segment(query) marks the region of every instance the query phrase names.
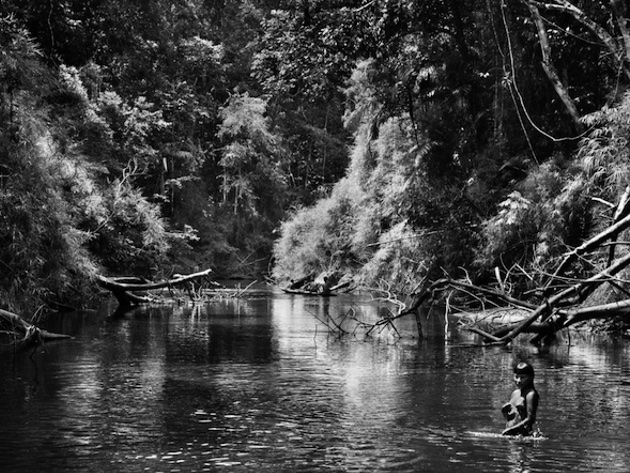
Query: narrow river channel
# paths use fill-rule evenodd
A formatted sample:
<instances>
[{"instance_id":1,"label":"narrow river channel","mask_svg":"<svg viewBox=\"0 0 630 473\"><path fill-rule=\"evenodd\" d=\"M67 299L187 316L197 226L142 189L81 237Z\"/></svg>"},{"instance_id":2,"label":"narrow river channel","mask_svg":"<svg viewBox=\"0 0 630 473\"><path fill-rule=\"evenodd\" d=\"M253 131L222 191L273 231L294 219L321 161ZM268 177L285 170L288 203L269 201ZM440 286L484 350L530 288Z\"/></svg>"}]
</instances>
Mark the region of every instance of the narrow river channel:
<instances>
[{"instance_id":1,"label":"narrow river channel","mask_svg":"<svg viewBox=\"0 0 630 473\"><path fill-rule=\"evenodd\" d=\"M222 300L194 307L188 305L141 308L118 319L109 317L113 310L110 305L97 312L53 316L49 328L73 335L75 339L47 344L33 354L4 355L0 361L0 471L93 472L452 472L630 472L630 347L629 343L574 334L541 353L524 340L512 348L470 346L474 336L449 324L445 331L443 313L431 313L423 320L425 337L417 338L413 319L399 323L400 340L393 331L384 331L367 342L361 337L331 335L318 318L353 313L371 317L387 308L365 296L339 296L329 300L284 294L269 288L251 297ZM511 365L516 358L528 359L536 369L536 386L540 393L539 426L544 435L542 439L508 439L498 435L504 424L499 410L513 388Z\"/></svg>"}]
</instances>

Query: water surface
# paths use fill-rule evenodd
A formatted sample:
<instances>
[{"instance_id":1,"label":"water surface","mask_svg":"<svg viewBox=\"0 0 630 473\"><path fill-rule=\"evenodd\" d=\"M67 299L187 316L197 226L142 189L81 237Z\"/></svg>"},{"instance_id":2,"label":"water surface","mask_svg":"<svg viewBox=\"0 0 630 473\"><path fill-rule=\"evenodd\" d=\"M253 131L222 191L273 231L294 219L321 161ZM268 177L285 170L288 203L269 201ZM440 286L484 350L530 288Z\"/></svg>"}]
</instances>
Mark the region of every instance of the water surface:
<instances>
[{"instance_id":1,"label":"water surface","mask_svg":"<svg viewBox=\"0 0 630 473\"><path fill-rule=\"evenodd\" d=\"M388 312L387 306L363 296L316 299L273 292L243 299L218 301L202 306L173 306L142 308L121 318L111 318L112 306L93 313L59 315L49 322L51 328L74 335L74 340L50 343L33 354L5 355L0 361L0 465L3 471L107 471L352 472L381 471L404 472L547 472L584 471L628 472L630 451L626 446L630 433L630 351L626 343L573 335L542 353L524 341L512 348L468 346L475 337L450 325L444 332L443 315L438 311L423 319L425 339L418 338L411 318L365 342L360 333L339 338L317 319L346 317L345 327L352 327L348 315L370 319ZM533 441L499 437L503 422L499 410L513 388L510 367L516 357L529 359L536 368L536 385L542 397L538 422L545 438Z\"/></svg>"}]
</instances>

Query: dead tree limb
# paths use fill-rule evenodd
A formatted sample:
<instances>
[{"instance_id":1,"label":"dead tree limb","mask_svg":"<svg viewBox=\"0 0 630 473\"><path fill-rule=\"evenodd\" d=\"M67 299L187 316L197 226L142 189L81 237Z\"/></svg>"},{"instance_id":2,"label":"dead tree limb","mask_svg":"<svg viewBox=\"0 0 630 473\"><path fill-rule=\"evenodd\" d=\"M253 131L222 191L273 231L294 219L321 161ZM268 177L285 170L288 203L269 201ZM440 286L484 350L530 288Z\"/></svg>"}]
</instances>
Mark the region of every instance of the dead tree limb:
<instances>
[{"instance_id":1,"label":"dead tree limb","mask_svg":"<svg viewBox=\"0 0 630 473\"><path fill-rule=\"evenodd\" d=\"M564 324L565 327L588 320L595 318L610 317L618 315L624 315L630 313L630 299L626 299L626 300L605 304L567 311Z\"/></svg>"},{"instance_id":2,"label":"dead tree limb","mask_svg":"<svg viewBox=\"0 0 630 473\"><path fill-rule=\"evenodd\" d=\"M544 337L578 322L606 315L615 315L622 312L630 312L630 300L590 308L574 309L566 309L567 304L575 305L584 301L596 288L605 283L618 283L616 275L630 265L630 252L616 260L613 264L591 277L580 281L554 294L550 294L538 304L532 304L496 290L474 285L467 281L460 281L444 278L435 281L419 295L411 307L400 312L395 318L403 316L417 309L436 292L443 292L450 288L468 296L480 297L484 300L494 299L514 308L524 309L531 312L520 321L506 325L491 333L473 325L467 327L468 329L482 336L488 344L507 344L523 333L537 333L532 342L537 343Z\"/></svg>"},{"instance_id":3,"label":"dead tree limb","mask_svg":"<svg viewBox=\"0 0 630 473\"><path fill-rule=\"evenodd\" d=\"M477 327L473 326L469 326L468 329L469 330L480 335L486 339L496 343L501 343L501 339L496 336L485 331Z\"/></svg>"},{"instance_id":4,"label":"dead tree limb","mask_svg":"<svg viewBox=\"0 0 630 473\"><path fill-rule=\"evenodd\" d=\"M607 240L613 238L622 231L630 227L630 214L629 214L605 230L601 232L567 254L552 276L548 280L544 287L546 290L559 277L561 277L570 264L575 261L576 258L597 248Z\"/></svg>"},{"instance_id":5,"label":"dead tree limb","mask_svg":"<svg viewBox=\"0 0 630 473\"><path fill-rule=\"evenodd\" d=\"M49 332L34 325L21 318L19 315L6 310L0 309L0 327L3 333L10 335L12 339L12 344L21 349L39 345L43 342L62 339L68 339L73 337L66 335Z\"/></svg>"},{"instance_id":6,"label":"dead tree limb","mask_svg":"<svg viewBox=\"0 0 630 473\"><path fill-rule=\"evenodd\" d=\"M463 280L455 280L448 277L436 280L416 295L413 303L407 308L403 307L395 319L411 313L418 313L418 309L427 301L436 299L435 294L455 291L459 293L459 300L484 312L489 304L510 309L518 309L520 320L506 324L495 330L477 327L478 320L467 328L482 336L488 344L507 344L523 333L537 333L531 342L536 343L562 329L590 319L630 314L630 293L627 282L618 276L630 266L630 252L614 259L615 249L623 242L617 241L622 232L630 229L630 187L628 185L617 206L609 204L615 210L611 225L564 255L554 272L548 274L540 270L540 287L522 293L524 297L535 296L533 301L514 297L510 292L514 286L509 282L511 269L504 275L495 267L496 286L488 287L474 285L467 273ZM585 308L575 308L584 303L603 283L608 285L618 294L625 294L625 301ZM588 269L594 276L569 279L564 273L581 258L590 265ZM528 279L528 285L538 280L516 265Z\"/></svg>"},{"instance_id":7,"label":"dead tree limb","mask_svg":"<svg viewBox=\"0 0 630 473\"><path fill-rule=\"evenodd\" d=\"M622 301L582 308L565 311L560 312L558 317L554 320L541 325L545 325L545 331L540 331L530 342L536 344L540 343L544 337L563 329L567 328L576 324L590 320L599 319L610 318L621 315L626 315L630 314L630 299Z\"/></svg>"},{"instance_id":8,"label":"dead tree limb","mask_svg":"<svg viewBox=\"0 0 630 473\"><path fill-rule=\"evenodd\" d=\"M565 84L561 79L559 74L552 60L552 55L550 43L546 25L541 15L535 2L529 0L526 4L530 11L533 22L537 29L542 59L541 65L549 80L572 120L577 130L582 131L583 125L580 119L581 118L575 102L570 96Z\"/></svg>"},{"instance_id":9,"label":"dead tree limb","mask_svg":"<svg viewBox=\"0 0 630 473\"><path fill-rule=\"evenodd\" d=\"M175 275L172 279L158 282L147 282L134 278L109 278L99 275L96 276L96 280L99 285L105 289L111 291L118 301L121 307L126 308L135 305L151 302L155 299L147 295L136 294L136 292L145 292L160 289L173 287L185 284L199 278L207 277L212 271L210 268L203 271L187 275Z\"/></svg>"},{"instance_id":10,"label":"dead tree limb","mask_svg":"<svg viewBox=\"0 0 630 473\"><path fill-rule=\"evenodd\" d=\"M482 294L495 300L510 306L533 310L537 308L537 305L528 302L511 296L506 293L464 282L449 278L443 278L435 281L415 296L414 301L411 306L401 311L395 318L398 318L416 311L431 298L435 297L436 293L442 292L448 288L452 288L478 294Z\"/></svg>"},{"instance_id":11,"label":"dead tree limb","mask_svg":"<svg viewBox=\"0 0 630 473\"><path fill-rule=\"evenodd\" d=\"M630 186L627 186L617 206L615 213L613 217L613 223L617 223L624 217L627 215L630 208L628 204L630 197ZM612 243L609 249L608 265L612 264L615 257L615 253L616 247L615 241L618 237L620 232L613 233L611 236Z\"/></svg>"},{"instance_id":12,"label":"dead tree limb","mask_svg":"<svg viewBox=\"0 0 630 473\"><path fill-rule=\"evenodd\" d=\"M618 272L627 267L630 263L630 253L618 259L614 264L592 277L578 283L556 294L552 295L548 298L527 318L520 323L512 330L501 338L500 343L506 344L510 342L517 336L529 327L538 319L543 323L550 319L553 314L553 309L555 305L570 296L577 295L578 299L582 300L595 289L596 286L614 277Z\"/></svg>"},{"instance_id":13,"label":"dead tree limb","mask_svg":"<svg viewBox=\"0 0 630 473\"><path fill-rule=\"evenodd\" d=\"M546 324L547 328L547 334L552 333L579 323L596 319L611 318L617 316L630 314L630 298L626 300L588 307L575 309L562 312L556 320ZM537 344L546 334L541 332L532 339L532 343Z\"/></svg>"}]
</instances>

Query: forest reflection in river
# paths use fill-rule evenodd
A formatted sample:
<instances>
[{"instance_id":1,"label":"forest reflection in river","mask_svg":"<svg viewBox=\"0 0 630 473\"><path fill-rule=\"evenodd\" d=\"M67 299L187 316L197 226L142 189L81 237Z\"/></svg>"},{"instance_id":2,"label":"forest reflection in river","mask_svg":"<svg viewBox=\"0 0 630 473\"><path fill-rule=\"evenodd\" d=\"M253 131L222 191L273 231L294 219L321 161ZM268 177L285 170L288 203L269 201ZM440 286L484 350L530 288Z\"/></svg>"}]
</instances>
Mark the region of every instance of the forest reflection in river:
<instances>
[{"instance_id":1,"label":"forest reflection in river","mask_svg":"<svg viewBox=\"0 0 630 473\"><path fill-rule=\"evenodd\" d=\"M74 335L76 339L47 345L35 355L4 356L0 362L0 392L4 401L0 416L0 465L3 471L206 471L343 472L352 471L443 472L545 472L586 471L627 472L630 468L630 452L626 446L630 433L630 353L627 343L583 337L575 334L541 354L525 342L510 349L495 347L470 347L473 336L451 325L445 342L442 312L431 313L424 321L426 339L417 339L412 318L397 325L403 339L386 332L370 341L332 336L314 316L341 315L351 309L370 318L388 309L363 296L342 296L328 300L272 292L242 299L221 301L197 307L154 307L139 309L119 319L110 319L111 306L98 313L60 315L49 327ZM498 437L503 424L499 409L513 388L510 366L516 357L527 357L537 369L536 384L541 395L540 426L546 438L534 441Z\"/></svg>"}]
</instances>

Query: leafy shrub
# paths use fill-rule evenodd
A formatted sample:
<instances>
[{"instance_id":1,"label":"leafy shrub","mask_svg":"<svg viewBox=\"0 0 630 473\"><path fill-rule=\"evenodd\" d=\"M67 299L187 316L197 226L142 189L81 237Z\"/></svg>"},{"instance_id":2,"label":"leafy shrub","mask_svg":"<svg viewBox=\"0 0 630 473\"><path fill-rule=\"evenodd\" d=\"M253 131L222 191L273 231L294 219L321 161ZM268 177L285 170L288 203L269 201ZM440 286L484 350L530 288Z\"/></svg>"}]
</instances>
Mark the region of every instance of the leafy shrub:
<instances>
[{"instance_id":1,"label":"leafy shrub","mask_svg":"<svg viewBox=\"0 0 630 473\"><path fill-rule=\"evenodd\" d=\"M311 208L298 210L293 216L282 224L280 232L280 237L276 242L274 248L275 265L273 270L274 276L279 279L288 279L294 277L300 277L315 271L334 271L340 269L346 269L354 259L352 248L353 230L355 221L356 207L361 202L356 197L346 192L342 180L335 188L331 197L321 200Z\"/></svg>"},{"instance_id":2,"label":"leafy shrub","mask_svg":"<svg viewBox=\"0 0 630 473\"><path fill-rule=\"evenodd\" d=\"M579 164L570 163L563 167L552 161L531 170L528 175L498 206L499 212L482 222L475 262L482 272L487 272L496 266L508 269L517 264L532 274L542 275L546 271L551 271L568 247L577 246L586 234L591 217L587 182Z\"/></svg>"},{"instance_id":3,"label":"leafy shrub","mask_svg":"<svg viewBox=\"0 0 630 473\"><path fill-rule=\"evenodd\" d=\"M380 287L395 288L402 293L410 293L414 291L432 263L432 256L426 252L425 240L406 222L401 222L380 235L379 241L373 245L377 248L372 257L362 268L359 279L366 285L375 285Z\"/></svg>"},{"instance_id":4,"label":"leafy shrub","mask_svg":"<svg viewBox=\"0 0 630 473\"><path fill-rule=\"evenodd\" d=\"M169 248L169 234L157 204L150 203L142 195L140 191L134 188L127 182L116 181L103 190L102 197L102 214L94 230L94 237L90 243L90 248L94 255L98 255L103 266L112 272L119 274L127 274L150 275L157 267Z\"/></svg>"},{"instance_id":5,"label":"leafy shrub","mask_svg":"<svg viewBox=\"0 0 630 473\"><path fill-rule=\"evenodd\" d=\"M426 251L426 240L414 226L412 219L423 213L431 191L425 179L422 158L429 148L417 145L410 122L402 117L391 118L380 125L376 134L372 135L370 130L373 126L372 118L365 108L359 113L355 143L352 152L352 161L347 176L335 185L331 195L310 208L298 210L281 228L281 235L274 248L275 264L274 273L276 277L285 278L302 276L312 271L327 271L338 270L352 273L360 281L368 285L374 284L381 285L385 280L397 289L412 288L435 258ZM378 113L377 107L371 107L372 113Z\"/></svg>"},{"instance_id":6,"label":"leafy shrub","mask_svg":"<svg viewBox=\"0 0 630 473\"><path fill-rule=\"evenodd\" d=\"M74 166L58 155L43 154L50 146L42 144L43 138L37 146L32 148L21 163L12 168L13 172L0 190L0 215L2 219L0 226L0 258L3 268L0 289L6 295L10 305L19 305L25 294L32 295L31 303L43 300L64 299L73 288L78 288L97 271L97 267L86 246L91 237L91 233L77 226L82 214L79 204L67 199L67 193L80 192L78 189L92 186L85 174L78 171L71 178L67 171Z\"/></svg>"},{"instance_id":7,"label":"leafy shrub","mask_svg":"<svg viewBox=\"0 0 630 473\"><path fill-rule=\"evenodd\" d=\"M44 302L76 301L93 293L92 277L99 272L135 272L146 274L162 260L174 235L169 233L158 206L149 202L127 179L108 183L107 167L96 163L100 153L90 153L95 149L112 149L114 133L89 98L76 69L61 67L56 87L49 89L24 82L16 83L16 89L10 98L10 115L0 115L4 125L0 134L2 154L0 186L0 293L6 307L17 310L31 309Z\"/></svg>"},{"instance_id":8,"label":"leafy shrub","mask_svg":"<svg viewBox=\"0 0 630 473\"><path fill-rule=\"evenodd\" d=\"M630 94L626 94L615 107L608 107L584 117L585 124L591 127L589 134L583 139L572 163L562 165L552 161L530 171L528 175L499 206L499 213L484 222L476 262L482 267L489 268L498 264L509 266L517 262L526 267L530 265L544 269L553 267L559 258L568 248L577 246L591 234L610 224L611 211L601 213L601 208L593 198L608 202L612 208L619 200L630 180L630 126ZM579 263L574 269L580 272Z\"/></svg>"}]
</instances>

